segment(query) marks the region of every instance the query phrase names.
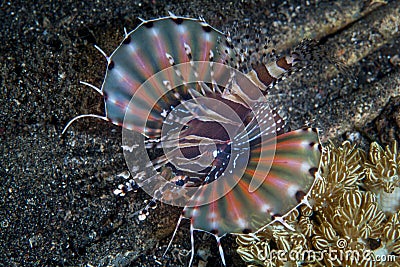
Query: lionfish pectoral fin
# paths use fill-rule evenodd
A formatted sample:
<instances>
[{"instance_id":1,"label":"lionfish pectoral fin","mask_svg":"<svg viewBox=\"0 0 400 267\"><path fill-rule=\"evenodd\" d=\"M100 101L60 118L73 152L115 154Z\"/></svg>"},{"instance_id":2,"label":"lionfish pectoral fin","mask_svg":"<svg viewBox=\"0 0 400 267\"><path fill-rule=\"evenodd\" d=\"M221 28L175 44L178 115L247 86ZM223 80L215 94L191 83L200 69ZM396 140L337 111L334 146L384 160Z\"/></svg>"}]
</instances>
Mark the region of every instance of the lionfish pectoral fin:
<instances>
[{"instance_id":1,"label":"lionfish pectoral fin","mask_svg":"<svg viewBox=\"0 0 400 267\"><path fill-rule=\"evenodd\" d=\"M252 179L249 185L248 189L249 193L253 193L254 192L262 185L263 181L257 181L253 179Z\"/></svg>"},{"instance_id":2,"label":"lionfish pectoral fin","mask_svg":"<svg viewBox=\"0 0 400 267\"><path fill-rule=\"evenodd\" d=\"M168 15L172 18L177 18L177 17L173 12L169 11L168 10Z\"/></svg>"},{"instance_id":3,"label":"lionfish pectoral fin","mask_svg":"<svg viewBox=\"0 0 400 267\"><path fill-rule=\"evenodd\" d=\"M111 60L110 58L99 46L95 45L94 46L106 59L108 64L110 64Z\"/></svg>"},{"instance_id":4,"label":"lionfish pectoral fin","mask_svg":"<svg viewBox=\"0 0 400 267\"><path fill-rule=\"evenodd\" d=\"M206 93L215 93L205 82L201 81L198 82L198 83L201 89L203 94L202 96L206 95Z\"/></svg>"},{"instance_id":5,"label":"lionfish pectoral fin","mask_svg":"<svg viewBox=\"0 0 400 267\"><path fill-rule=\"evenodd\" d=\"M222 238L216 235L214 235L216 239L220 255L223 265L226 266L226 263L223 250L220 240Z\"/></svg>"},{"instance_id":6,"label":"lionfish pectoral fin","mask_svg":"<svg viewBox=\"0 0 400 267\"><path fill-rule=\"evenodd\" d=\"M103 94L102 90L95 86L89 83L83 81L79 81L80 83L85 85L93 89L101 95L103 96Z\"/></svg>"},{"instance_id":7,"label":"lionfish pectoral fin","mask_svg":"<svg viewBox=\"0 0 400 267\"><path fill-rule=\"evenodd\" d=\"M192 221L192 219L190 225L190 229L191 245L191 256L188 267L192 266L193 258L194 260L194 253L195 249L194 244L194 227Z\"/></svg>"},{"instance_id":8,"label":"lionfish pectoral fin","mask_svg":"<svg viewBox=\"0 0 400 267\"><path fill-rule=\"evenodd\" d=\"M163 256L164 258L169 249L172 244L174 238L180 225L182 218L185 218L181 215L179 218L175 228L172 236L170 241L169 242L167 247L164 253L163 252Z\"/></svg>"},{"instance_id":9,"label":"lionfish pectoral fin","mask_svg":"<svg viewBox=\"0 0 400 267\"><path fill-rule=\"evenodd\" d=\"M85 115L80 115L75 117L67 123L67 124L64 128L61 134L63 136L66 131L70 126L71 124L77 120L82 118L91 117L101 119L105 121L109 121L109 119L107 117L94 114L83 114Z\"/></svg>"},{"instance_id":10,"label":"lionfish pectoral fin","mask_svg":"<svg viewBox=\"0 0 400 267\"><path fill-rule=\"evenodd\" d=\"M312 208L312 207L310 203L307 198L307 196L306 196L301 200L300 205L303 204L310 208L311 210Z\"/></svg>"},{"instance_id":11,"label":"lionfish pectoral fin","mask_svg":"<svg viewBox=\"0 0 400 267\"><path fill-rule=\"evenodd\" d=\"M283 226L292 231L295 231L295 229L287 223L284 219L284 217L275 217L274 221L281 223Z\"/></svg>"},{"instance_id":12,"label":"lionfish pectoral fin","mask_svg":"<svg viewBox=\"0 0 400 267\"><path fill-rule=\"evenodd\" d=\"M110 121L109 120L106 116L102 116L94 114L83 114L85 115L80 115L70 120L64 128L61 135L63 136L66 131L73 122L81 118L88 117L100 118L101 119L106 121ZM89 83L82 81L78 81L82 84L87 86L91 88L101 95L103 96L104 95L101 89Z\"/></svg>"}]
</instances>

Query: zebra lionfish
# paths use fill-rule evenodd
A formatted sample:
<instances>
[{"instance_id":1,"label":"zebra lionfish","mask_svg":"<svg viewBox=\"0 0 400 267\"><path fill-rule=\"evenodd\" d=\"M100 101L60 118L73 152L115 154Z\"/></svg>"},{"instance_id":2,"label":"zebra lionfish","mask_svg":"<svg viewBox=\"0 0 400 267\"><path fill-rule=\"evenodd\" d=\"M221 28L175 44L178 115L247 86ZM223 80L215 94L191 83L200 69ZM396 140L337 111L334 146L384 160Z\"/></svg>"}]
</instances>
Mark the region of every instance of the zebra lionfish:
<instances>
[{"instance_id":1,"label":"zebra lionfish","mask_svg":"<svg viewBox=\"0 0 400 267\"><path fill-rule=\"evenodd\" d=\"M97 117L123 127L126 133L138 133L140 137L125 138L125 153L130 172L137 178L135 182L157 200L184 207L183 211L173 235L174 236L182 218L190 219L191 251L190 266L195 255L193 231L198 230L214 235L218 243L222 263L226 265L220 239L228 233L237 234L252 233L269 224L278 221L289 227L284 220L285 215L302 203L307 203L308 192L314 183L322 149L316 128L305 128L288 132L284 130L285 122L269 104L265 97L270 86L307 56L307 49L301 49L267 64L259 63L248 73L244 74L230 67L240 56L227 35L212 27L203 20L174 16L144 21L133 31L125 34L125 38L116 50L109 56L99 49L107 58L107 70L101 89L89 84L105 98L105 116L91 114L78 116L69 122L63 132L77 119L84 117ZM148 157L146 150L153 151L147 163L137 165L138 151L144 151L144 157ZM131 188L128 183L114 192L122 195ZM146 215L146 208L140 215Z\"/></svg>"}]
</instances>

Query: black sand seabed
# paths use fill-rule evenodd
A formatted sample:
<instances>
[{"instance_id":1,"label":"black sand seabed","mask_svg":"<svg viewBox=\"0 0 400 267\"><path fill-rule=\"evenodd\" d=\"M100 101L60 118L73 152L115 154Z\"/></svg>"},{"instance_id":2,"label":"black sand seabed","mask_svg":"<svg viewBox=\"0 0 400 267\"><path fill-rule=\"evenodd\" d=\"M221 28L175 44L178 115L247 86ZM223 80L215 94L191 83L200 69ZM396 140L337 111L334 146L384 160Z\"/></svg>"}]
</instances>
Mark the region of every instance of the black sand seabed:
<instances>
[{"instance_id":1,"label":"black sand seabed","mask_svg":"<svg viewBox=\"0 0 400 267\"><path fill-rule=\"evenodd\" d=\"M123 38L123 28L132 29L138 25L138 17L148 19L168 15L167 10L182 16L202 16L213 26L223 30L230 29L234 36L255 35L256 28L266 29L272 42L286 48L285 41L293 38L288 32L296 32L296 25L334 25L347 7L355 11L340 31L333 26L314 36L336 51L337 56L344 54L357 83L345 75L332 74L328 69L306 71L292 76L276 88L276 103L290 114L289 123L295 129L310 120L323 130L321 138L325 143L329 137L338 144L347 138L365 148L374 140L386 145L395 139L399 141L400 112L399 91L399 61L400 53L398 19L400 10L398 1L388 1L386 5L378 6L380 1L336 1L332 3L321 1L250 1L242 3L216 1L181 3L150 1L98 1L88 2L64 1L56 2L34 1L29 4L24 1L3 1L0 5L1 68L0 129L0 266L185 266L190 258L185 256L190 248L188 223L184 222L166 258L161 258L179 216L179 209L160 204L145 221L141 222L132 214L141 208L149 197L140 191L118 199L112 192L121 179L115 176L126 169L121 147L121 129L99 120L85 119L74 124L63 139L59 135L68 120L79 114L91 113L102 114L102 99L98 94L78 82L85 81L100 86L107 62L92 45L97 44L109 55ZM214 238L200 232L196 237L196 248L199 255L195 260L195 266L221 266ZM236 254L234 238L229 237L222 240L228 266L246 266ZM380 18L389 20L388 27L383 27ZM357 10L369 9L372 13L360 14Z\"/></svg>"}]
</instances>

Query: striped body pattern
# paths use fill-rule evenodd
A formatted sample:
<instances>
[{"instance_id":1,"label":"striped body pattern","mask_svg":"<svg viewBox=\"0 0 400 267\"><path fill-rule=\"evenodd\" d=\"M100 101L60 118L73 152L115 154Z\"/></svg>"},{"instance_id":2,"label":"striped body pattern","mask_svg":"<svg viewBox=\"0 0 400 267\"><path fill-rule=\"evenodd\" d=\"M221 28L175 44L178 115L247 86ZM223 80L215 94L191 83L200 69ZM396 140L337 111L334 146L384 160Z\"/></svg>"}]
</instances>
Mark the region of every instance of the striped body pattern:
<instances>
[{"instance_id":1,"label":"striped body pattern","mask_svg":"<svg viewBox=\"0 0 400 267\"><path fill-rule=\"evenodd\" d=\"M127 164L136 184L152 195L154 200L184 207L180 220L184 218L190 219L192 247L191 264L194 256L193 231L198 230L212 233L220 245L220 238L229 233L236 234L251 233L275 221L285 224L284 217L299 205L306 202L307 195L314 183L319 164L322 149L316 128L305 128L288 132L284 131L285 122L265 97L270 87L307 55L307 49L301 49L267 64L258 63L246 74L235 69L240 65L240 53L233 46L228 36L215 29L202 20L172 16L142 22L136 29L126 35L119 47L107 59L107 71L101 89L91 86L103 95L105 103L105 116L91 115L81 115L69 122L66 128L76 119L88 116L100 118L123 127L123 147ZM116 189L115 194L123 195L133 187L128 183ZM138 158L149 158L140 164L136 163ZM219 244L222 261L225 266L222 248ZM148 209L144 209L140 214L144 218Z\"/></svg>"}]
</instances>

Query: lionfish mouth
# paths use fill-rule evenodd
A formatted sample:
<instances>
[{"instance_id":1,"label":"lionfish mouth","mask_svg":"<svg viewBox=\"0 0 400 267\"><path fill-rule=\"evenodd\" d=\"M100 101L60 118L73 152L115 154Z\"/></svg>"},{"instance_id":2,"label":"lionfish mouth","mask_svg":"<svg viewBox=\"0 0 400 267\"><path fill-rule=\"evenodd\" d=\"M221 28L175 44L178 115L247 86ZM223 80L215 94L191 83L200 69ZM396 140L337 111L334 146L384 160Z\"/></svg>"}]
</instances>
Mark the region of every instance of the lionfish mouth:
<instances>
[{"instance_id":1,"label":"lionfish mouth","mask_svg":"<svg viewBox=\"0 0 400 267\"><path fill-rule=\"evenodd\" d=\"M298 51L269 63L257 63L249 73L238 72L236 63L242 56L233 46L228 36L215 29L202 20L172 16L143 22L134 30L126 35L119 47L108 57L107 71L101 89L93 87L105 97L105 116L91 115L81 115L76 118L88 116L98 117L123 127L123 148L127 164L138 185L157 200L173 205L184 207L182 217L191 219L192 243L194 230L206 231L215 235L218 240L227 233L250 233L276 220L284 222L282 218L306 199L308 193L314 182L321 155L321 147L316 129L306 128L284 133L285 122L265 97L269 88L287 72L295 70L295 65L307 56L307 51ZM130 187L119 187L116 194L124 194ZM221 256L224 262L223 254L220 246Z\"/></svg>"}]
</instances>

